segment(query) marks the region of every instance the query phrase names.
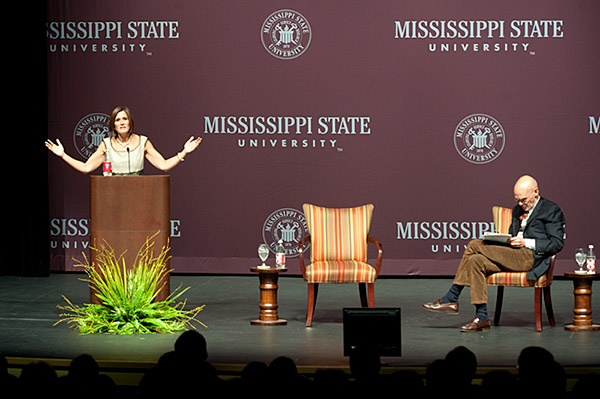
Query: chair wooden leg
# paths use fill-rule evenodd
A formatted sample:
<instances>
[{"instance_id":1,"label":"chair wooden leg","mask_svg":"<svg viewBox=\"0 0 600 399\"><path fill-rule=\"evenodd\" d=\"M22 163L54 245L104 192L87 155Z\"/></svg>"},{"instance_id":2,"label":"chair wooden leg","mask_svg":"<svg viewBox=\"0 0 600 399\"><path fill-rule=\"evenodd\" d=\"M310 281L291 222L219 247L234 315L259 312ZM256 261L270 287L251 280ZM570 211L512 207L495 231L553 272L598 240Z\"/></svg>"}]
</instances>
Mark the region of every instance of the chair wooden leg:
<instances>
[{"instance_id":1,"label":"chair wooden leg","mask_svg":"<svg viewBox=\"0 0 600 399\"><path fill-rule=\"evenodd\" d=\"M308 306L306 323L306 327L311 327L313 315L315 310L318 293L318 283L308 283Z\"/></svg>"},{"instance_id":2,"label":"chair wooden leg","mask_svg":"<svg viewBox=\"0 0 600 399\"><path fill-rule=\"evenodd\" d=\"M494 319L494 325L499 325L500 316L501 316L503 297L504 290L504 286L497 286L497 294L495 310Z\"/></svg>"},{"instance_id":3,"label":"chair wooden leg","mask_svg":"<svg viewBox=\"0 0 600 399\"><path fill-rule=\"evenodd\" d=\"M369 307L373 308L374 306L374 283L369 283L368 286L368 295Z\"/></svg>"},{"instance_id":4,"label":"chair wooden leg","mask_svg":"<svg viewBox=\"0 0 600 399\"><path fill-rule=\"evenodd\" d=\"M534 299L535 317L536 321L536 331L541 332L542 330L541 310L542 304L542 297L541 293L542 289L537 287L535 288Z\"/></svg>"},{"instance_id":5,"label":"chair wooden leg","mask_svg":"<svg viewBox=\"0 0 600 399\"><path fill-rule=\"evenodd\" d=\"M548 318L549 319L549 323L552 327L556 325L551 299L551 293L550 286L547 286L543 288L544 296L544 300Z\"/></svg>"},{"instance_id":6,"label":"chair wooden leg","mask_svg":"<svg viewBox=\"0 0 600 399\"><path fill-rule=\"evenodd\" d=\"M366 283L358 283L360 298L362 308L363 307L367 307L368 305L368 300L366 288Z\"/></svg>"}]
</instances>

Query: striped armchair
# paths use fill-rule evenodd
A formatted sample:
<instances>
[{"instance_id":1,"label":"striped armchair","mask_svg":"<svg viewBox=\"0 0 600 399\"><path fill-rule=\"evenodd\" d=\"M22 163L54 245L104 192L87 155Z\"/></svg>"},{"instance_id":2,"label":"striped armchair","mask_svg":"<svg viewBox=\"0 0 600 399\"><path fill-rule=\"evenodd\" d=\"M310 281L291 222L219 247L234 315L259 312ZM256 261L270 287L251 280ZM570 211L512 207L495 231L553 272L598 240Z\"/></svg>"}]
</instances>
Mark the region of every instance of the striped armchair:
<instances>
[{"instance_id":1,"label":"striped armchair","mask_svg":"<svg viewBox=\"0 0 600 399\"><path fill-rule=\"evenodd\" d=\"M499 325L505 286L522 287L534 287L534 307L536 323L536 330L541 333L542 329L541 312L542 306L542 292L543 294L548 318L551 326L555 326L555 320L552 307L550 287L552 283L555 260L555 256L552 256L550 266L547 272L543 275L539 277L537 281L528 281L526 278L526 272L501 272L490 275L487 279L487 284L497 286L497 295L495 312L494 317L494 324ZM509 233L510 226L512 221L512 209L495 206L492 209L494 223L496 232L501 233Z\"/></svg>"},{"instance_id":2,"label":"striped armchair","mask_svg":"<svg viewBox=\"0 0 600 399\"><path fill-rule=\"evenodd\" d=\"M303 209L307 224L308 234L301 241L298 248L301 272L308 285L308 307L306 323L307 328L311 326L317 298L319 283L358 283L361 302L362 307L374 307L374 283L377 278L381 267L383 250L381 244L375 239L368 235L374 206L370 204L352 208L326 208L304 203ZM378 248L378 256L374 267L367 263L367 249L368 243L372 243ZM311 250L310 263L306 266L304 256L304 249L310 240Z\"/></svg>"}]
</instances>

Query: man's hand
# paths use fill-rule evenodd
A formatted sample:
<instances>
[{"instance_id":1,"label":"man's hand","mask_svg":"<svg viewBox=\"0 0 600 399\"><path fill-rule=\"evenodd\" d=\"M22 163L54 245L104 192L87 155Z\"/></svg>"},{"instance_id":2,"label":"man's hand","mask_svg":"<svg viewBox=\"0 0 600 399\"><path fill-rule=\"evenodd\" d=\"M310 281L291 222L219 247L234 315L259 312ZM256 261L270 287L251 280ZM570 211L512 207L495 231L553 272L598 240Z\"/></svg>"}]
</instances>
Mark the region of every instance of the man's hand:
<instances>
[{"instance_id":1,"label":"man's hand","mask_svg":"<svg viewBox=\"0 0 600 399\"><path fill-rule=\"evenodd\" d=\"M510 245L514 248L520 248L525 247L525 239L520 237L511 237L509 241Z\"/></svg>"}]
</instances>

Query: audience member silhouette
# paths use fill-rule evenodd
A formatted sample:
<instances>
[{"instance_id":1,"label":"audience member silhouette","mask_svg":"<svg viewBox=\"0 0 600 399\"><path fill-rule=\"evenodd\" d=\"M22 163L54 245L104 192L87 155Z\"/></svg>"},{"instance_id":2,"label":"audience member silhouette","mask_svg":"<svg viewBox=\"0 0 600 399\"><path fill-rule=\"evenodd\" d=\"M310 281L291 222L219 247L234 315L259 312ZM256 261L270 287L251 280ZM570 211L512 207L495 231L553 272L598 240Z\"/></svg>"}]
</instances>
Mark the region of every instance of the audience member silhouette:
<instances>
[{"instance_id":1,"label":"audience member silhouette","mask_svg":"<svg viewBox=\"0 0 600 399\"><path fill-rule=\"evenodd\" d=\"M266 363L258 361L252 361L246 365L242 371L241 378L244 382L252 386L261 386L268 378L269 368Z\"/></svg>"},{"instance_id":2,"label":"audience member silhouette","mask_svg":"<svg viewBox=\"0 0 600 399\"><path fill-rule=\"evenodd\" d=\"M275 390L279 392L286 392L280 390L290 390L299 394L304 393L309 394L308 386L312 383L309 379L298 373L297 367L293 359L285 356L279 356L271 361L268 366L268 377L273 385Z\"/></svg>"},{"instance_id":3,"label":"audience member silhouette","mask_svg":"<svg viewBox=\"0 0 600 399\"><path fill-rule=\"evenodd\" d=\"M477 390L477 386L473 385L472 382L476 375L478 365L475 354L464 346L458 346L449 352L444 359L450 379L449 383L454 391L469 395Z\"/></svg>"},{"instance_id":4,"label":"audience member silhouette","mask_svg":"<svg viewBox=\"0 0 600 399\"><path fill-rule=\"evenodd\" d=\"M147 371L140 381L139 387L140 397L158 397L162 395L169 395L176 394L198 396L199 393L211 391L219 384L224 383L218 376L216 370L212 364L208 362L208 352L205 338L198 332L194 330L189 330L182 333L175 341L174 350L164 353L159 359L156 366Z\"/></svg>"},{"instance_id":5,"label":"audience member silhouette","mask_svg":"<svg viewBox=\"0 0 600 399\"><path fill-rule=\"evenodd\" d=\"M67 375L59 378L58 385L58 390L63 398L80 397L80 393L83 391L87 392L86 396L93 398L98 398L115 397L117 394L117 387L112 378L107 375L100 373L100 367L94 358L88 354L83 354L74 358L69 365L68 371Z\"/></svg>"},{"instance_id":6,"label":"audience member silhouette","mask_svg":"<svg viewBox=\"0 0 600 399\"><path fill-rule=\"evenodd\" d=\"M89 386L95 382L100 374L100 368L98 364L92 356L87 354L82 354L73 359L70 364L68 371L68 376L85 386Z\"/></svg>"},{"instance_id":7,"label":"audience member silhouette","mask_svg":"<svg viewBox=\"0 0 600 399\"><path fill-rule=\"evenodd\" d=\"M523 349L518 358L518 376L519 390L525 396L539 396L549 398L563 398L566 391L566 375L561 365L555 361L553 355L547 350L541 347L531 346Z\"/></svg>"},{"instance_id":8,"label":"audience member silhouette","mask_svg":"<svg viewBox=\"0 0 600 399\"><path fill-rule=\"evenodd\" d=\"M57 374L53 367L43 361L33 361L24 366L19 377L19 392L25 397L42 397L56 393L58 378Z\"/></svg>"},{"instance_id":9,"label":"audience member silhouette","mask_svg":"<svg viewBox=\"0 0 600 399\"><path fill-rule=\"evenodd\" d=\"M196 361L205 361L208 359L207 344L204 336L195 330L187 330L178 337L174 345L175 352Z\"/></svg>"},{"instance_id":10,"label":"audience member silhouette","mask_svg":"<svg viewBox=\"0 0 600 399\"><path fill-rule=\"evenodd\" d=\"M285 378L292 377L296 376L298 372L297 367L295 363L290 357L281 356L274 359L268 366L270 373L273 378Z\"/></svg>"},{"instance_id":11,"label":"audience member silhouette","mask_svg":"<svg viewBox=\"0 0 600 399\"><path fill-rule=\"evenodd\" d=\"M240 393L247 392L253 394L257 393L264 389L265 385L269 380L269 368L266 363L259 361L252 361L243 368L240 378L229 382L233 385L238 392L242 390Z\"/></svg>"}]
</instances>

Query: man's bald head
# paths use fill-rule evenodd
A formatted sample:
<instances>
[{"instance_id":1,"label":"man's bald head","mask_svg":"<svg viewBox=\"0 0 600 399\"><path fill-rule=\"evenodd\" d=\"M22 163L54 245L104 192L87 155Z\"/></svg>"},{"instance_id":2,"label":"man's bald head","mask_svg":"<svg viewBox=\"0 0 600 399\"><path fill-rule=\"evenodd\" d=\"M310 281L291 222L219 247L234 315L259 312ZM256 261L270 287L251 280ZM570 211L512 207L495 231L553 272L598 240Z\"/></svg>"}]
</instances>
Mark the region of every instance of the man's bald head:
<instances>
[{"instance_id":1,"label":"man's bald head","mask_svg":"<svg viewBox=\"0 0 600 399\"><path fill-rule=\"evenodd\" d=\"M526 213L528 211L533 207L537 201L539 197L539 188L537 182L533 177L528 175L524 175L519 178L515 184L514 189L514 198Z\"/></svg>"}]
</instances>

